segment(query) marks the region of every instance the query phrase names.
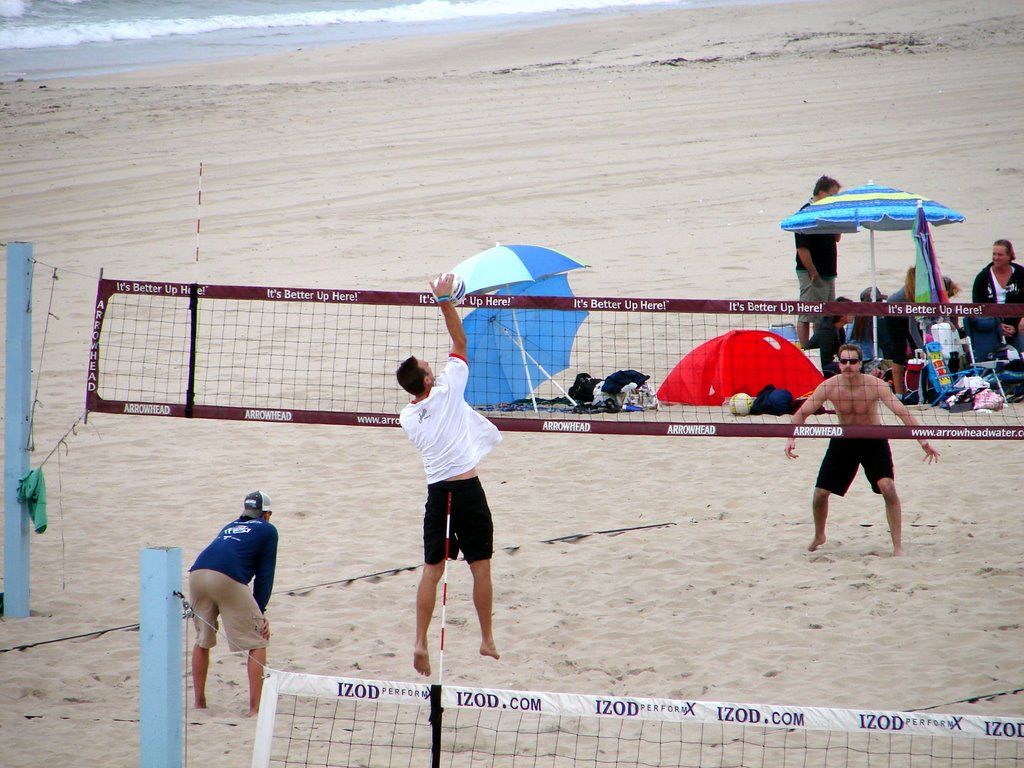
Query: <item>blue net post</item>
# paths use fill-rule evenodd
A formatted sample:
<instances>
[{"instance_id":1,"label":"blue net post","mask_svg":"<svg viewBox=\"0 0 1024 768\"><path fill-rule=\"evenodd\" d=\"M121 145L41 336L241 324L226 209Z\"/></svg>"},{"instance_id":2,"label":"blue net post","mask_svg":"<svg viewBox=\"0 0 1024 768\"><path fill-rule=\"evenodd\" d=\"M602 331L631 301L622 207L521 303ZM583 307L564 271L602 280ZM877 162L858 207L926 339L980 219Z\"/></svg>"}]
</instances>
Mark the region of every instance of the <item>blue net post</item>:
<instances>
[{"instance_id":1,"label":"blue net post","mask_svg":"<svg viewBox=\"0 0 1024 768\"><path fill-rule=\"evenodd\" d=\"M182 618L181 587L182 550L178 548L151 548L142 550L140 560L140 765L144 768L181 768L183 752Z\"/></svg>"},{"instance_id":2,"label":"blue net post","mask_svg":"<svg viewBox=\"0 0 1024 768\"><path fill-rule=\"evenodd\" d=\"M4 504L4 593L0 593L0 604L3 615L18 618L29 617L30 574L29 517L26 505L17 500L19 480L29 468L30 455L31 385L31 334L32 304L31 297L33 268L32 247L31 243L7 243L7 300L6 315L4 467L3 472Z\"/></svg>"}]
</instances>

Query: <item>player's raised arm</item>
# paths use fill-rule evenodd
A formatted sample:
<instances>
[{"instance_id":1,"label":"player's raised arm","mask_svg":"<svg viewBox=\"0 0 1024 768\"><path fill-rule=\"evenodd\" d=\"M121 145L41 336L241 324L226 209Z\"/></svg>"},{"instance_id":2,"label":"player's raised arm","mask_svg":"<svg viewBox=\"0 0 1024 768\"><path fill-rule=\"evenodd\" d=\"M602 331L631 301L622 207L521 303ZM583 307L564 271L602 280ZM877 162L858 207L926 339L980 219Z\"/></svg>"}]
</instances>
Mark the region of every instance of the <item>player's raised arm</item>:
<instances>
[{"instance_id":1,"label":"player's raised arm","mask_svg":"<svg viewBox=\"0 0 1024 768\"><path fill-rule=\"evenodd\" d=\"M453 289L454 275L449 272L438 276L431 284L432 290L444 317L447 329L452 341L451 353L465 359L468 353L466 336L461 318L450 298Z\"/></svg>"}]
</instances>

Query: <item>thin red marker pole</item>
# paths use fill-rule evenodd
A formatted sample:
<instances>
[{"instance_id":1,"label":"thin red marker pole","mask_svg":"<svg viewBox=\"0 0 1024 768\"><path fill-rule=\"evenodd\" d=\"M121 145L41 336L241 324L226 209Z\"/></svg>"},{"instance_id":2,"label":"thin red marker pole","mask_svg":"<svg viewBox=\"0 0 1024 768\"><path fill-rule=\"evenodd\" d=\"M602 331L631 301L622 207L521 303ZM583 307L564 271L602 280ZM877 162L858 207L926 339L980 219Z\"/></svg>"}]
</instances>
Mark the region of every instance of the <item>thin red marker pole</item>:
<instances>
[{"instance_id":1,"label":"thin red marker pole","mask_svg":"<svg viewBox=\"0 0 1024 768\"><path fill-rule=\"evenodd\" d=\"M452 492L448 491L447 499L445 544L444 551L444 564L442 584L442 599L440 645L438 677L437 684L441 685L443 681L446 620L448 570L450 547Z\"/></svg>"},{"instance_id":2,"label":"thin red marker pole","mask_svg":"<svg viewBox=\"0 0 1024 768\"><path fill-rule=\"evenodd\" d=\"M200 161L199 168L197 205L196 232L195 255L195 263L196 267L195 271L196 277L195 282L198 282L198 266L200 258L200 243L201 221L202 187L202 181L203 163Z\"/></svg>"}]
</instances>

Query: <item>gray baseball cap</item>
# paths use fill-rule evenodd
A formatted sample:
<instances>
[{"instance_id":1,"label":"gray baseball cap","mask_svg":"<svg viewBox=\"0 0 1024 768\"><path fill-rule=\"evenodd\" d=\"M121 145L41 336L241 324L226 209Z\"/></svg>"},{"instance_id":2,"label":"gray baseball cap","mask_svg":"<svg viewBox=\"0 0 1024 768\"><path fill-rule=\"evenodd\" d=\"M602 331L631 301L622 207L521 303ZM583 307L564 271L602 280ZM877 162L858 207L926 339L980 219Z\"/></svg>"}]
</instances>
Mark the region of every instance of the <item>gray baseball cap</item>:
<instances>
[{"instance_id":1,"label":"gray baseball cap","mask_svg":"<svg viewBox=\"0 0 1024 768\"><path fill-rule=\"evenodd\" d=\"M245 496L243 507L243 517L258 518L265 512L272 512L271 498L265 493L257 489Z\"/></svg>"}]
</instances>

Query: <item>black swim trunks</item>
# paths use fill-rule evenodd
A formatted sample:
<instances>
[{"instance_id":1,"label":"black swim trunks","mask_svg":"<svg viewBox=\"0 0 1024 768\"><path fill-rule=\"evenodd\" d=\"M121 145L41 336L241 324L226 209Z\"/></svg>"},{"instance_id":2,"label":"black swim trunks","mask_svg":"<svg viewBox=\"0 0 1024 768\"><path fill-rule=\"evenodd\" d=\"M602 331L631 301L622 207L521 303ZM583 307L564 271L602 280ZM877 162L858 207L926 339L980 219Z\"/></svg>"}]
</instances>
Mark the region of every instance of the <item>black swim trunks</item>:
<instances>
[{"instance_id":1,"label":"black swim trunks","mask_svg":"<svg viewBox=\"0 0 1024 768\"><path fill-rule=\"evenodd\" d=\"M863 466L867 478L874 493L881 493L877 483L881 478L894 478L894 469L890 446L886 439L868 438L832 438L821 464L815 486L840 496L844 496L856 475L859 466Z\"/></svg>"},{"instance_id":2,"label":"black swim trunks","mask_svg":"<svg viewBox=\"0 0 1024 768\"><path fill-rule=\"evenodd\" d=\"M429 484L423 523L424 560L428 565L443 562L445 553L446 523L449 493L451 496L451 538L448 554L449 559L457 559L459 552L463 553L467 562L491 559L493 552L493 524L485 493L477 476L462 480L446 480Z\"/></svg>"}]
</instances>

